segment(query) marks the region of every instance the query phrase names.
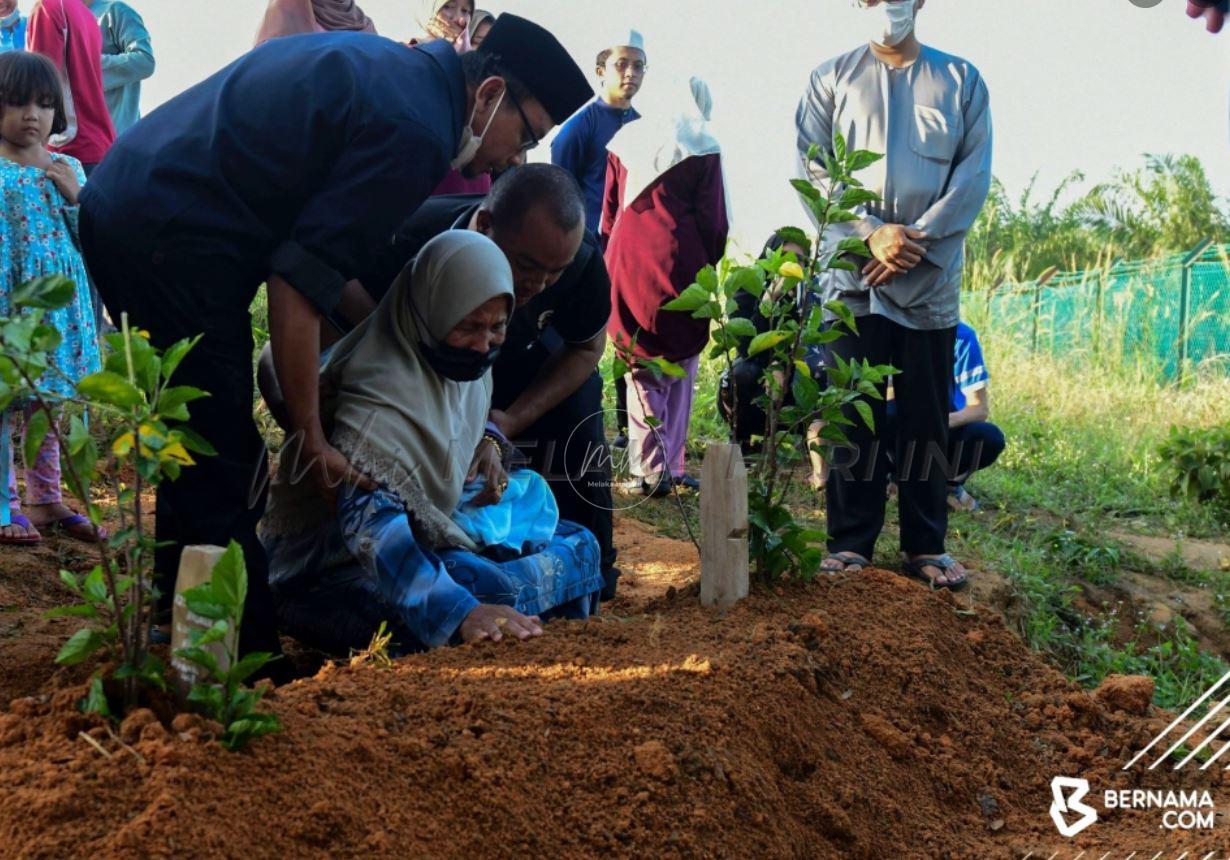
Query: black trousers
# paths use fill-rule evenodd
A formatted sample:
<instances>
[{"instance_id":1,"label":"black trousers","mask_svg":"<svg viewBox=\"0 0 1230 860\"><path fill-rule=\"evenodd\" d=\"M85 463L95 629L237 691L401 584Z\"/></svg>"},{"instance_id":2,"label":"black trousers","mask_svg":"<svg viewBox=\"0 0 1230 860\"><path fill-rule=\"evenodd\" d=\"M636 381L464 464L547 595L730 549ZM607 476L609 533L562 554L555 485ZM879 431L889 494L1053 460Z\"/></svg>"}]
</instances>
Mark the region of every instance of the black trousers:
<instances>
[{"instance_id":1,"label":"black trousers","mask_svg":"<svg viewBox=\"0 0 1230 860\"><path fill-rule=\"evenodd\" d=\"M947 523L947 486L948 418L956 328L932 331L914 331L875 314L857 318L858 335L847 335L830 345L830 354L849 360L891 365L900 371L894 379L898 426L894 434L886 419L886 403L882 400L869 400L876 430L869 430L852 409L847 416L856 423L845 429L851 445L833 450L826 488L830 552L853 551L870 559L884 522L889 461L888 448L892 446L899 492L900 547L906 554L943 554Z\"/></svg>"},{"instance_id":2,"label":"black trousers","mask_svg":"<svg viewBox=\"0 0 1230 860\"><path fill-rule=\"evenodd\" d=\"M947 463L948 467L947 476L949 487L961 486L975 473L988 468L995 463L1006 447L1006 441L1002 430L995 424L988 422L973 422L957 428L949 428L949 435ZM896 418L894 413L889 419L890 434L896 432ZM888 451L891 462L894 453L890 445Z\"/></svg>"},{"instance_id":3,"label":"black trousers","mask_svg":"<svg viewBox=\"0 0 1230 860\"><path fill-rule=\"evenodd\" d=\"M578 389L513 440L527 462L523 463L546 478L558 503L561 518L577 523L592 532L598 541L605 584L602 600L614 598L619 571L616 567L617 550L614 545L611 463L603 422L602 378L596 370ZM494 406L499 409L506 409L532 382L547 359L546 351L535 345L513 365L504 361L496 367Z\"/></svg>"},{"instance_id":4,"label":"black trousers","mask_svg":"<svg viewBox=\"0 0 1230 860\"><path fill-rule=\"evenodd\" d=\"M127 313L130 327L148 329L152 344L163 350L182 338L204 334L171 379L174 385L191 385L209 392L211 396L191 404L189 425L217 450L217 457L195 456L196 465L184 469L176 481L165 481L158 487L155 526L157 540L172 542L155 553L157 584L162 593L159 610L170 611L181 547L199 544L225 546L233 539L243 548L248 576L248 591L240 638L241 651L281 651L268 579L267 559L255 531L266 501L267 453L253 416L253 344L248 306L233 299L245 276L235 266L185 242L153 250L130 243L131 238L118 228L115 216L100 218L84 207L81 216L81 236L85 259L111 317L119 326L122 313Z\"/></svg>"}]
</instances>

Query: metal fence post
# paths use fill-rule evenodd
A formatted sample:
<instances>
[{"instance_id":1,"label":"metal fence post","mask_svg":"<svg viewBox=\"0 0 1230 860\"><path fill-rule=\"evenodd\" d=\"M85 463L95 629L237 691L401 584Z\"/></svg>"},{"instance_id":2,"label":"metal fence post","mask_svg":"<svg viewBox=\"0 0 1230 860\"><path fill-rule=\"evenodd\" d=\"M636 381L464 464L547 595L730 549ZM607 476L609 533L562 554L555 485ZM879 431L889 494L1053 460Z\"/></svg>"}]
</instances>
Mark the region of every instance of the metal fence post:
<instances>
[{"instance_id":1,"label":"metal fence post","mask_svg":"<svg viewBox=\"0 0 1230 860\"><path fill-rule=\"evenodd\" d=\"M1181 384L1187 377L1190 352L1191 296L1192 267L1213 243L1212 238L1205 238L1184 258L1182 265L1179 317L1179 360L1177 381Z\"/></svg>"}]
</instances>

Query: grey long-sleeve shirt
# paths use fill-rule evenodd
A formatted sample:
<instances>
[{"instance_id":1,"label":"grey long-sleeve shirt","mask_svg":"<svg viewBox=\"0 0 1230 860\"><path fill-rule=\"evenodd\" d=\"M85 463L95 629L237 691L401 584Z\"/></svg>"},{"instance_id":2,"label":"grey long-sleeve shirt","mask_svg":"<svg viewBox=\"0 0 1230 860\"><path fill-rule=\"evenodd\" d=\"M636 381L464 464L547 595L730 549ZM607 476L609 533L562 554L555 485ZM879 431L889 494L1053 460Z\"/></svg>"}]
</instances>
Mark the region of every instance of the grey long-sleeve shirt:
<instances>
[{"instance_id":1,"label":"grey long-sleeve shirt","mask_svg":"<svg viewBox=\"0 0 1230 860\"><path fill-rule=\"evenodd\" d=\"M91 9L99 23L103 39L103 53L101 59L105 100L118 136L140 119L140 82L152 76L156 66L149 33L140 15L125 3L118 0L95 0Z\"/></svg>"},{"instance_id":2,"label":"grey long-sleeve shirt","mask_svg":"<svg viewBox=\"0 0 1230 860\"><path fill-rule=\"evenodd\" d=\"M967 61L924 46L916 62L900 70L882 63L866 45L824 63L815 70L796 114L800 175L827 183L822 164L805 165L807 149L812 142L831 152L834 130L841 130L850 148L884 153L886 157L858 175L859 180L884 199L858 209L859 220L830 226L825 241L834 243L845 236L866 238L885 223L908 225L927 232L926 256L915 269L899 275L882 287L869 288L860 272L833 271L826 277L825 300L842 299L856 315L879 314L911 329L932 330L955 327L959 320L959 295L964 258L964 239L986 200L991 182L992 130L988 91L978 71Z\"/></svg>"}]
</instances>

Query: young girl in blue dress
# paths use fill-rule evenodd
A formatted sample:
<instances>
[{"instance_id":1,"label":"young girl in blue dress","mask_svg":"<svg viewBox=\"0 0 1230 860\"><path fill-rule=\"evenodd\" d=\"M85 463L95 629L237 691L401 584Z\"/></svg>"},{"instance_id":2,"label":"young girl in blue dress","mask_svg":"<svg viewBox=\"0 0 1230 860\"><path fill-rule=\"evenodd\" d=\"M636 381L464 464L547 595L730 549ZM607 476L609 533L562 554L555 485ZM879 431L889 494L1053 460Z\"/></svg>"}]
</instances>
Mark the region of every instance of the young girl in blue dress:
<instances>
[{"instance_id":1,"label":"young girl in blue dress","mask_svg":"<svg viewBox=\"0 0 1230 860\"><path fill-rule=\"evenodd\" d=\"M10 298L15 288L28 280L47 275L64 275L77 284L75 300L65 308L49 312L45 320L59 331L63 340L52 356L54 365L37 384L54 399L73 396L77 380L100 369L99 349L86 271L78 246L78 195L85 179L81 164L72 157L47 152L47 139L66 128L61 79L54 65L43 56L22 51L0 53L0 316L11 315ZM25 464L26 510L21 508L13 459L14 425L21 425L33 408L28 404L11 404L2 424L10 436L0 448L7 449L7 463L0 464L7 477L8 509L0 519L0 544L32 544L41 540L40 530L57 529L71 536L92 541L95 535L87 520L62 503L58 441L54 433L48 434L34 462Z\"/></svg>"}]
</instances>

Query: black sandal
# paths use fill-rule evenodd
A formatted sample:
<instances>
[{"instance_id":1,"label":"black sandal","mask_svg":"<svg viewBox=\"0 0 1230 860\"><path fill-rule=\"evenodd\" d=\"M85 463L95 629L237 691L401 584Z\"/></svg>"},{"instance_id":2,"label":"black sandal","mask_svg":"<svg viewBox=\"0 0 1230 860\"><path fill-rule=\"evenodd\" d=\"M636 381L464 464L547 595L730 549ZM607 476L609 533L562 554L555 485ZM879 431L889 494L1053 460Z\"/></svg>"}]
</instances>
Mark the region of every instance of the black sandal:
<instances>
[{"instance_id":1,"label":"black sandal","mask_svg":"<svg viewBox=\"0 0 1230 860\"><path fill-rule=\"evenodd\" d=\"M909 578L918 580L928 585L933 590L947 589L953 592L959 592L968 586L969 580L967 575L962 575L961 579L955 582L949 581L941 584L937 582L938 577L932 577L927 574L925 569L929 567L938 568L941 572L941 576L947 579L950 571L957 567L958 563L951 555L945 554L935 558L921 558L903 561L903 575Z\"/></svg>"},{"instance_id":2,"label":"black sandal","mask_svg":"<svg viewBox=\"0 0 1230 860\"><path fill-rule=\"evenodd\" d=\"M837 552L828 554L821 564L820 571L829 575L844 573L849 566L856 565L860 568L859 572L871 566L870 560L857 553L851 552ZM835 561L841 564L842 568L825 567L826 562Z\"/></svg>"}]
</instances>

